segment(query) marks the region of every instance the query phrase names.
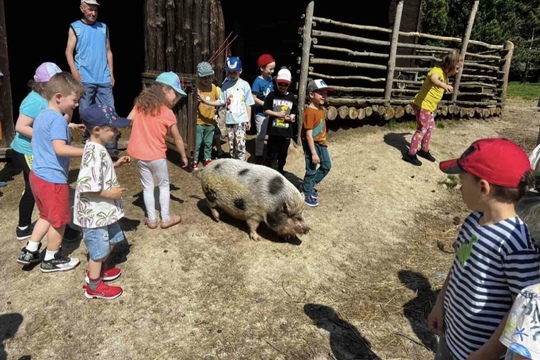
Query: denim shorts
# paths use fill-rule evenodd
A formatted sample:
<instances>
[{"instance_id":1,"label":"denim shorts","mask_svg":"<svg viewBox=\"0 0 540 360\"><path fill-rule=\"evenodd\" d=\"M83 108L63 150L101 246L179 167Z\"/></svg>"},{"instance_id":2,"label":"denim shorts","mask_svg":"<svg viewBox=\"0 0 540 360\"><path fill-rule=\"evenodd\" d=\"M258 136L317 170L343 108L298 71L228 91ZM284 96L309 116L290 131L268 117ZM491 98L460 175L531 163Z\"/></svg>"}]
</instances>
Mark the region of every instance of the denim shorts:
<instances>
[{"instance_id":1,"label":"denim shorts","mask_svg":"<svg viewBox=\"0 0 540 360\"><path fill-rule=\"evenodd\" d=\"M107 257L110 253L110 247L115 244L124 240L125 239L124 234L118 222L116 222L107 226L95 228L83 228L84 242L88 250L89 256L91 260L97 261Z\"/></svg>"}]
</instances>

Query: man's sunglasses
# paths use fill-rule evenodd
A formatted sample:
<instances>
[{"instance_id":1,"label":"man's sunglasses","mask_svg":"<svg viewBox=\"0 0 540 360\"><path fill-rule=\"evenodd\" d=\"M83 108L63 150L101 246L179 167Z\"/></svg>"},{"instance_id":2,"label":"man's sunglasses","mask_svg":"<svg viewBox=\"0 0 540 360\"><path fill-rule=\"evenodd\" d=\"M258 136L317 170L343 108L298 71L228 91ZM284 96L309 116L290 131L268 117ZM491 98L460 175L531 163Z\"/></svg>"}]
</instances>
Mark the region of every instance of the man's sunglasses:
<instances>
[{"instance_id":1,"label":"man's sunglasses","mask_svg":"<svg viewBox=\"0 0 540 360\"><path fill-rule=\"evenodd\" d=\"M276 86L281 87L288 87L290 84L289 83L281 82L276 84L278 85Z\"/></svg>"}]
</instances>

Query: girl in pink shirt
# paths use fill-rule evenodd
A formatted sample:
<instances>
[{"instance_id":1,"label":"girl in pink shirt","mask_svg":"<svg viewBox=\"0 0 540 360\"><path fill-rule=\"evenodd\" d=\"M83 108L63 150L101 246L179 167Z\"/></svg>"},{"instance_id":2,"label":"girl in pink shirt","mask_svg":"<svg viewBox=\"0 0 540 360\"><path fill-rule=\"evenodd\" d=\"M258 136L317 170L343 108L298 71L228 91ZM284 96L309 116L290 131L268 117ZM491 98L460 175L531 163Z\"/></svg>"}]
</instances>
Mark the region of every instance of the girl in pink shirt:
<instances>
[{"instance_id":1,"label":"girl in pink shirt","mask_svg":"<svg viewBox=\"0 0 540 360\"><path fill-rule=\"evenodd\" d=\"M173 72L164 72L157 77L155 84L143 90L135 100L135 105L128 117L133 122L131 135L127 150L128 154L137 160L143 191L143 197L146 210L145 225L151 229L157 229L158 223L155 206L154 189L154 176L157 181L159 189L159 200L161 212L161 228L168 228L181 222L180 215L169 215L170 188L168 168L166 154L167 147L166 142L167 132L170 131L183 162L182 167L186 167L188 163L185 151L183 139L178 130L176 115L171 110L181 97L187 95L182 89L178 76Z\"/></svg>"}]
</instances>

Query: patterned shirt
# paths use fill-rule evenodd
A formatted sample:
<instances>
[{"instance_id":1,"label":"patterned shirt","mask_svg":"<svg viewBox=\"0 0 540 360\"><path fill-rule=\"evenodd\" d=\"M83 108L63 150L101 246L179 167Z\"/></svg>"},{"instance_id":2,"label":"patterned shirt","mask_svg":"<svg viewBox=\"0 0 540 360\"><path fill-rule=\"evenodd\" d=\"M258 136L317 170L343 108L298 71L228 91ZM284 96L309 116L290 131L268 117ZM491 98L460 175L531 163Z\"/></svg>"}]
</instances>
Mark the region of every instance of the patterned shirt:
<instances>
[{"instance_id":1,"label":"patterned shirt","mask_svg":"<svg viewBox=\"0 0 540 360\"><path fill-rule=\"evenodd\" d=\"M444 302L445 314L445 333L449 350L456 359L466 359L469 354L479 349L493 334L495 330L512 306L512 296L516 296L525 287L540 282L539 251L530 235L527 225L518 216L490 225L483 225L479 223L483 213L473 212L465 219L454 245L456 253L450 273L450 278Z\"/></svg>"},{"instance_id":2,"label":"patterned shirt","mask_svg":"<svg viewBox=\"0 0 540 360\"><path fill-rule=\"evenodd\" d=\"M77 181L74 204L74 223L84 228L92 228L103 227L116 222L124 216L123 203L122 199L111 199L105 198L99 195L101 191L110 189L119 186L113 163L111 158L107 150L104 146L97 143L88 141L85 146Z\"/></svg>"},{"instance_id":3,"label":"patterned shirt","mask_svg":"<svg viewBox=\"0 0 540 360\"><path fill-rule=\"evenodd\" d=\"M540 283L524 288L517 297L507 320L506 325L500 340L508 349L505 360L514 360L516 353L526 358L534 360L540 359Z\"/></svg>"}]
</instances>

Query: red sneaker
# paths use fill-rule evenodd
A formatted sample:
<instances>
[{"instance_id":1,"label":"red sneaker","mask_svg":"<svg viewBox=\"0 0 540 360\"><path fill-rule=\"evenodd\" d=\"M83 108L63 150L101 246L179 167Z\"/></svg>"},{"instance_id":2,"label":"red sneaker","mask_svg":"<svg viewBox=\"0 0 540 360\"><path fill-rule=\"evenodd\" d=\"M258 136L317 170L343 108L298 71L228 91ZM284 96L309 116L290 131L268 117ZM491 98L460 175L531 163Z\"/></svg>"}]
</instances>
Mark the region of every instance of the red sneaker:
<instances>
[{"instance_id":1,"label":"red sneaker","mask_svg":"<svg viewBox=\"0 0 540 360\"><path fill-rule=\"evenodd\" d=\"M106 284L101 280L95 290L90 289L89 285L84 285L85 292L84 294L86 298L91 299L100 299L111 300L116 298L120 296L123 292L122 288L117 286L111 286Z\"/></svg>"},{"instance_id":2,"label":"red sneaker","mask_svg":"<svg viewBox=\"0 0 540 360\"><path fill-rule=\"evenodd\" d=\"M192 163L192 170L198 170L198 163L194 163L193 165Z\"/></svg>"},{"instance_id":3,"label":"red sneaker","mask_svg":"<svg viewBox=\"0 0 540 360\"><path fill-rule=\"evenodd\" d=\"M204 166L206 166L212 162L212 160L211 159L207 159L205 160L204 161Z\"/></svg>"},{"instance_id":4,"label":"red sneaker","mask_svg":"<svg viewBox=\"0 0 540 360\"><path fill-rule=\"evenodd\" d=\"M102 265L102 270L100 276L102 281L111 281L116 279L121 275L121 271L119 268L115 267L110 268L106 268ZM86 272L85 282L88 284L89 282L89 278L88 269Z\"/></svg>"}]
</instances>

